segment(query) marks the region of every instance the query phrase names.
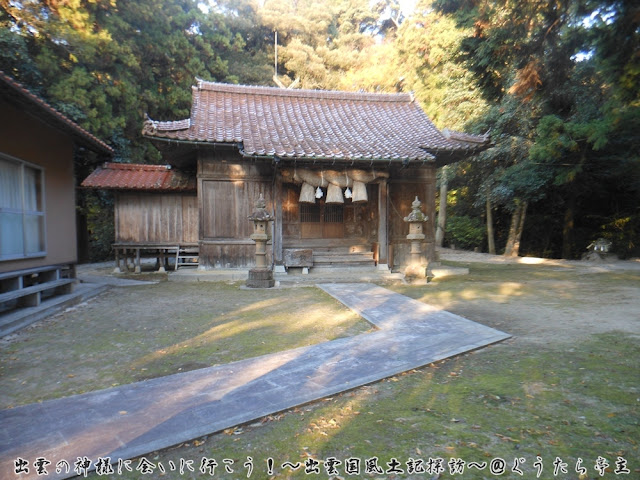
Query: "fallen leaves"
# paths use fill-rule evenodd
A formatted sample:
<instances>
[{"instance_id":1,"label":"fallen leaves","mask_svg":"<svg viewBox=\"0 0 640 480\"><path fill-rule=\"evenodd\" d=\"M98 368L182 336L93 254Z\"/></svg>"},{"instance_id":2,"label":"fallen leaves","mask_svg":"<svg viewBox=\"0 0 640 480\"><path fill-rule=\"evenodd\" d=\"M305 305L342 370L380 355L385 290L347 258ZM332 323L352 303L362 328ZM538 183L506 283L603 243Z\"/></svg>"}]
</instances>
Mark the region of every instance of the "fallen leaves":
<instances>
[{"instance_id":1,"label":"fallen leaves","mask_svg":"<svg viewBox=\"0 0 640 480\"><path fill-rule=\"evenodd\" d=\"M520 443L520 440L504 435L497 433L494 434L494 435L504 441L506 441L516 443Z\"/></svg>"}]
</instances>

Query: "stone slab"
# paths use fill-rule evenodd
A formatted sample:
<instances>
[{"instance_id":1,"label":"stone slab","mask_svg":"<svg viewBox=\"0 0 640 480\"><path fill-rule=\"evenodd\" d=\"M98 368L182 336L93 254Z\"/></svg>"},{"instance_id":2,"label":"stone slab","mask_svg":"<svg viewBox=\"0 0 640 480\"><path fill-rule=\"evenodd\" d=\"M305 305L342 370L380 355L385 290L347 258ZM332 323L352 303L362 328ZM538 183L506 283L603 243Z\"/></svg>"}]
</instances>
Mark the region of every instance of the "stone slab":
<instances>
[{"instance_id":1,"label":"stone slab","mask_svg":"<svg viewBox=\"0 0 640 480\"><path fill-rule=\"evenodd\" d=\"M312 267L314 263L313 254L313 249L284 249L283 253L284 255L284 265L288 267Z\"/></svg>"}]
</instances>

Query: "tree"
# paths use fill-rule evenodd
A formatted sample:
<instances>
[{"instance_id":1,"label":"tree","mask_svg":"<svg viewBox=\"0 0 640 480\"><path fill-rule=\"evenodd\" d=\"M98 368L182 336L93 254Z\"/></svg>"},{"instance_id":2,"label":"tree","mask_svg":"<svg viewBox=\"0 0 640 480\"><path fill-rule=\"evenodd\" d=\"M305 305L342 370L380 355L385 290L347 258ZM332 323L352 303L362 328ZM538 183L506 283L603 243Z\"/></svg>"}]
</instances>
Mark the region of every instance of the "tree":
<instances>
[{"instance_id":1,"label":"tree","mask_svg":"<svg viewBox=\"0 0 640 480\"><path fill-rule=\"evenodd\" d=\"M440 186L439 191L440 197L440 202L438 211L436 231L435 234L435 243L437 247L442 247L446 230L447 208L447 202L448 184L450 179L454 174L452 166L444 166L440 171L439 180Z\"/></svg>"},{"instance_id":2,"label":"tree","mask_svg":"<svg viewBox=\"0 0 640 480\"><path fill-rule=\"evenodd\" d=\"M96 135L111 140L121 157L138 161L159 159L154 150L140 138L140 126L145 112L164 117L183 117L189 114L190 88L196 76L221 80L228 74L227 65L217 52L233 49L234 40L218 13L203 14L192 0L143 0L136 2L114 2L110 0L76 0L71 2L2 2L6 23L28 46L32 63L45 81L29 87L41 90L44 96L59 110Z\"/></svg>"},{"instance_id":3,"label":"tree","mask_svg":"<svg viewBox=\"0 0 640 480\"><path fill-rule=\"evenodd\" d=\"M344 74L366 63L368 47L374 44L373 34L376 19L366 0L349 1L345 0L333 0L326 2L319 2L315 0L268 0L258 12L261 24L273 31L277 31L281 46L278 51L278 62L284 75L282 81L287 85L299 78L301 88L322 89L350 88L343 81Z\"/></svg>"},{"instance_id":4,"label":"tree","mask_svg":"<svg viewBox=\"0 0 640 480\"><path fill-rule=\"evenodd\" d=\"M499 137L495 147L484 155L485 160L493 160L495 169L488 179L494 185L483 189L498 200L511 199L512 225L508 248L518 245L518 226L522 226L526 207L544 198L555 198L555 207L563 206L561 256L573 258L592 240L587 237L596 233L595 225L586 225L586 208L604 211L585 198L596 197L610 205L613 179L622 180L621 172L632 173L637 166L637 136L631 132L637 130L639 60L637 55L639 30L638 8L625 1L560 0L552 3L529 1L515 3L504 0L440 0L436 4L440 12L454 15L459 25L474 28L473 34L464 38L461 44L463 64L472 72L485 98L509 112L518 112L529 128L503 129L498 116L488 119L496 134L520 137L528 143L528 149L514 148L513 138ZM625 197L637 199L637 186L626 184ZM519 151L519 160L512 156L510 165L501 160L506 158L505 153ZM620 206L626 213L635 210L632 201ZM628 121L621 131L620 114ZM508 104L514 103L525 108L508 109ZM575 231L590 232L575 238ZM615 214L610 208L604 218ZM604 179L608 187L601 188ZM620 45L614 53L614 44Z\"/></svg>"},{"instance_id":5,"label":"tree","mask_svg":"<svg viewBox=\"0 0 640 480\"><path fill-rule=\"evenodd\" d=\"M396 73L396 78L401 77L404 90L413 92L429 116L439 127L462 130L476 118L482 115L487 105L480 96L471 74L461 63L460 52L461 44L465 37L470 34L470 30L458 28L454 20L432 10L429 0L417 4L414 15L404 21L398 32L394 43L398 58L393 66Z\"/></svg>"}]
</instances>

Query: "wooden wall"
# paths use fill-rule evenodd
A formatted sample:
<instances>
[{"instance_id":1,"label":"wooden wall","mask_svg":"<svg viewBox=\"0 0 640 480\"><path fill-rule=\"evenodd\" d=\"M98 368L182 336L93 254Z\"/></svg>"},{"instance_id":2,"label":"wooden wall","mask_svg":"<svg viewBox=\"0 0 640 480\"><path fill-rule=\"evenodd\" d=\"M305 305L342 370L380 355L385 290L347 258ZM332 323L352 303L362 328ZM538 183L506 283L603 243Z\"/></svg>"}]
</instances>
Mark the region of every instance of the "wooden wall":
<instances>
[{"instance_id":1,"label":"wooden wall","mask_svg":"<svg viewBox=\"0 0 640 480\"><path fill-rule=\"evenodd\" d=\"M273 214L273 179L276 171L268 161L243 161L236 153L221 151L202 152L198 162L198 180L201 235L200 244L200 264L206 268L244 268L253 266L255 258L255 243L249 238L253 231L253 223L247 219L254 209L255 202L262 193L266 201L268 210Z\"/></svg>"},{"instance_id":2,"label":"wooden wall","mask_svg":"<svg viewBox=\"0 0 640 480\"><path fill-rule=\"evenodd\" d=\"M368 201L363 203L354 203L346 198L343 207L344 232L342 238L372 243L377 241L378 184L367 184ZM294 245L296 240L302 240L304 236L301 230L300 205L299 200L301 185L286 183L282 187L283 235L285 244ZM324 198L317 202L324 202Z\"/></svg>"},{"instance_id":3,"label":"wooden wall","mask_svg":"<svg viewBox=\"0 0 640 480\"><path fill-rule=\"evenodd\" d=\"M125 192L116 195L115 220L115 232L116 242L127 243L157 243L180 244L197 243L199 238L199 223L198 202L196 194Z\"/></svg>"},{"instance_id":4,"label":"wooden wall","mask_svg":"<svg viewBox=\"0 0 640 480\"><path fill-rule=\"evenodd\" d=\"M433 261L435 257L435 207L436 169L434 165L427 165L419 168L408 168L392 171L389 183L389 241L392 252L392 258L389 265L397 269L408 262L410 249L410 241L406 239L409 228L408 223L403 220L411 211L411 205L417 195L422 204L422 211L428 216L428 220L423 226L423 231L426 237L422 245L422 251L426 260Z\"/></svg>"},{"instance_id":5,"label":"wooden wall","mask_svg":"<svg viewBox=\"0 0 640 480\"><path fill-rule=\"evenodd\" d=\"M251 268L254 264L255 243L249 238L253 231L253 224L248 219L260 194L264 196L270 212L281 219L281 223L275 226L273 242L276 246L269 245L269 263L274 252L278 255L282 246L277 236L280 231L283 239L288 246L301 239L299 215L299 186L278 183L275 164L264 160L244 160L233 150L200 150L198 162L198 204L200 232L200 263L206 268ZM419 167L404 168L392 166L387 184L388 196L381 200L379 190L382 186L374 183L367 186L369 201L361 206L345 202L344 218L345 240L356 239L368 242L378 242L381 235L379 213L385 212L387 219L385 231L389 247L389 265L399 269L409 258L408 224L402 219L410 213L413 200L418 196L429 219L424 226L426 237L423 247L425 259L434 260L436 170L434 165L423 165ZM274 202L276 191L279 197L278 206Z\"/></svg>"}]
</instances>

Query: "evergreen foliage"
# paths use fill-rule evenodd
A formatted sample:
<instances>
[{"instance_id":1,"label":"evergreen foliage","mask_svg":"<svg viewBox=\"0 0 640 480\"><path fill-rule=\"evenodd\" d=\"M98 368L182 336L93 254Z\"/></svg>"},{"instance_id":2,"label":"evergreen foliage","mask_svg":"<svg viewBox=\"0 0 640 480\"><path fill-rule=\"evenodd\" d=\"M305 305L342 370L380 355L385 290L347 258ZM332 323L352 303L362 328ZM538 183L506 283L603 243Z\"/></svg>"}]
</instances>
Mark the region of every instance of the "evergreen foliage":
<instances>
[{"instance_id":1,"label":"evergreen foliage","mask_svg":"<svg viewBox=\"0 0 640 480\"><path fill-rule=\"evenodd\" d=\"M448 169L448 185L455 193L449 241L462 245L454 236L461 218L494 218L497 251L516 247L516 253L578 258L597 237L611 238L615 252L623 256L640 255L640 8L632 0L558 0L553 2L494 0L419 0L412 12L403 11L397 1L341 0L213 0L206 3L190 0L0 0L0 67L72 119L113 146L120 161L157 163L162 156L139 134L145 114L158 119L179 119L188 117L194 78L233 83L273 85L276 65L279 85L288 87L412 93L438 127L492 134L493 148ZM278 57L274 59L276 31L278 36ZM103 200L91 198L89 209Z\"/></svg>"}]
</instances>

